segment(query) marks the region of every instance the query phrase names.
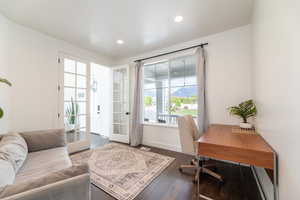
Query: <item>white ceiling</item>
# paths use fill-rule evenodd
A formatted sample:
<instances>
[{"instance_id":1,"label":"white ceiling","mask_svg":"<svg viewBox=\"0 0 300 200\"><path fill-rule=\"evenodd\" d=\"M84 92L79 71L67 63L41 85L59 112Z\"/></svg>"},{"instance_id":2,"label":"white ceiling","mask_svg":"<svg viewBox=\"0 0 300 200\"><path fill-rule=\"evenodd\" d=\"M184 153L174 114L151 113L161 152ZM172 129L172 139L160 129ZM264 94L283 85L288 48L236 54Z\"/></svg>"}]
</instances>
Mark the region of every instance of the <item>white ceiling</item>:
<instances>
[{"instance_id":1,"label":"white ceiling","mask_svg":"<svg viewBox=\"0 0 300 200\"><path fill-rule=\"evenodd\" d=\"M65 40L79 46L99 53L115 59L119 59L128 57L191 40L247 24L250 22L252 6L252 0L26 0L22 1L18 0L0 0L0 12L12 20L16 22L48 34L57 38ZM184 18L182 23L174 23L174 17L181 14ZM125 43L122 45L115 44L117 39L122 39Z\"/></svg>"}]
</instances>

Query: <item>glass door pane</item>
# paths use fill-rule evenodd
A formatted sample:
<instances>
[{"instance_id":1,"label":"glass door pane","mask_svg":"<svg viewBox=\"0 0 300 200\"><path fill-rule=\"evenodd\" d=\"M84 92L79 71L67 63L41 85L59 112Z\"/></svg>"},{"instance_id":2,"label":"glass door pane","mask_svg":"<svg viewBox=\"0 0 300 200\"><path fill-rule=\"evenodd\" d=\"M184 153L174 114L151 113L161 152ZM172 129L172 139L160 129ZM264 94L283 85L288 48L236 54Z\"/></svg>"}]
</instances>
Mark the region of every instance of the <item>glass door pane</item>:
<instances>
[{"instance_id":1,"label":"glass door pane","mask_svg":"<svg viewBox=\"0 0 300 200\"><path fill-rule=\"evenodd\" d=\"M121 142L128 143L129 141L129 111L128 96L129 92L128 87L128 68L127 66L125 67L121 67L114 69L113 70L113 123L112 134L110 139L113 140Z\"/></svg>"},{"instance_id":2,"label":"glass door pane","mask_svg":"<svg viewBox=\"0 0 300 200\"><path fill-rule=\"evenodd\" d=\"M64 123L65 129L67 133L67 139L68 143L74 143L80 141L87 140L87 135L86 131L87 125L87 96L88 90L87 92L88 84L87 86L88 81L87 72L87 64L85 63L70 59L65 58L64 61L64 81L63 79L64 85L64 104L63 102L64 110Z\"/></svg>"}]
</instances>

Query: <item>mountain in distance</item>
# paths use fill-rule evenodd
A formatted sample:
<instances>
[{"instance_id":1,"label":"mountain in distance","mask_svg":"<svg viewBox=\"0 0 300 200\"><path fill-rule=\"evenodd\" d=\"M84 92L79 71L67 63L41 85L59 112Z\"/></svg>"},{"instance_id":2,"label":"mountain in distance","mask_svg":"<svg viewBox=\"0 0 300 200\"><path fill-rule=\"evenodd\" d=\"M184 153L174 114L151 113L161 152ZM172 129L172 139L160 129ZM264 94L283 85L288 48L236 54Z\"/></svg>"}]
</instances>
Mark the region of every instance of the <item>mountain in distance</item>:
<instances>
[{"instance_id":1,"label":"mountain in distance","mask_svg":"<svg viewBox=\"0 0 300 200\"><path fill-rule=\"evenodd\" d=\"M195 86L191 87L184 87L172 88L171 96L176 97L188 97L197 96L197 87ZM144 91L144 95L147 96L155 97L156 95L156 90L154 89L152 90L146 90Z\"/></svg>"},{"instance_id":2,"label":"mountain in distance","mask_svg":"<svg viewBox=\"0 0 300 200\"><path fill-rule=\"evenodd\" d=\"M175 91L172 92L172 96L175 97L188 97L197 96L197 87L193 86L195 87L185 87L179 88Z\"/></svg>"}]
</instances>

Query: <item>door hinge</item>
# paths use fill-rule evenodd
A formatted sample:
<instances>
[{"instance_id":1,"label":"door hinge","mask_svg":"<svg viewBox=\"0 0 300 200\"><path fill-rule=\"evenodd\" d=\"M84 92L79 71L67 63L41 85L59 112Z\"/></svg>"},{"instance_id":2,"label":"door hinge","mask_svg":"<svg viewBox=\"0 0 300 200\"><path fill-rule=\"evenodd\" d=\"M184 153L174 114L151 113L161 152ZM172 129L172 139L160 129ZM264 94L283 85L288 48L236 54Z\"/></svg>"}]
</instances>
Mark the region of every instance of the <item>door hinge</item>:
<instances>
[{"instance_id":1,"label":"door hinge","mask_svg":"<svg viewBox=\"0 0 300 200\"><path fill-rule=\"evenodd\" d=\"M58 63L62 62L61 61L59 57L58 59Z\"/></svg>"},{"instance_id":2,"label":"door hinge","mask_svg":"<svg viewBox=\"0 0 300 200\"><path fill-rule=\"evenodd\" d=\"M60 113L59 112L57 116L58 116L59 119L60 117Z\"/></svg>"},{"instance_id":3,"label":"door hinge","mask_svg":"<svg viewBox=\"0 0 300 200\"><path fill-rule=\"evenodd\" d=\"M58 91L60 91L60 85L58 85Z\"/></svg>"}]
</instances>

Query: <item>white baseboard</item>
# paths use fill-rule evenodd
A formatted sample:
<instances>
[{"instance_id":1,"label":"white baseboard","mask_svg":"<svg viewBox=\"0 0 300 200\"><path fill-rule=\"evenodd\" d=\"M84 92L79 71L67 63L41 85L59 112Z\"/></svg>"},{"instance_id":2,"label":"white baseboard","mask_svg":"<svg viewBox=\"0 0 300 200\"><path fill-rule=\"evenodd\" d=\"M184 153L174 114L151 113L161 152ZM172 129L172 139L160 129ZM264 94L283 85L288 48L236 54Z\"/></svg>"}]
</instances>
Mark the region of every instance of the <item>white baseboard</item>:
<instances>
[{"instance_id":1,"label":"white baseboard","mask_svg":"<svg viewBox=\"0 0 300 200\"><path fill-rule=\"evenodd\" d=\"M160 143L159 142L149 141L143 141L143 145L151 146L159 148L173 151L177 152L181 152L181 147L173 145Z\"/></svg>"}]
</instances>

